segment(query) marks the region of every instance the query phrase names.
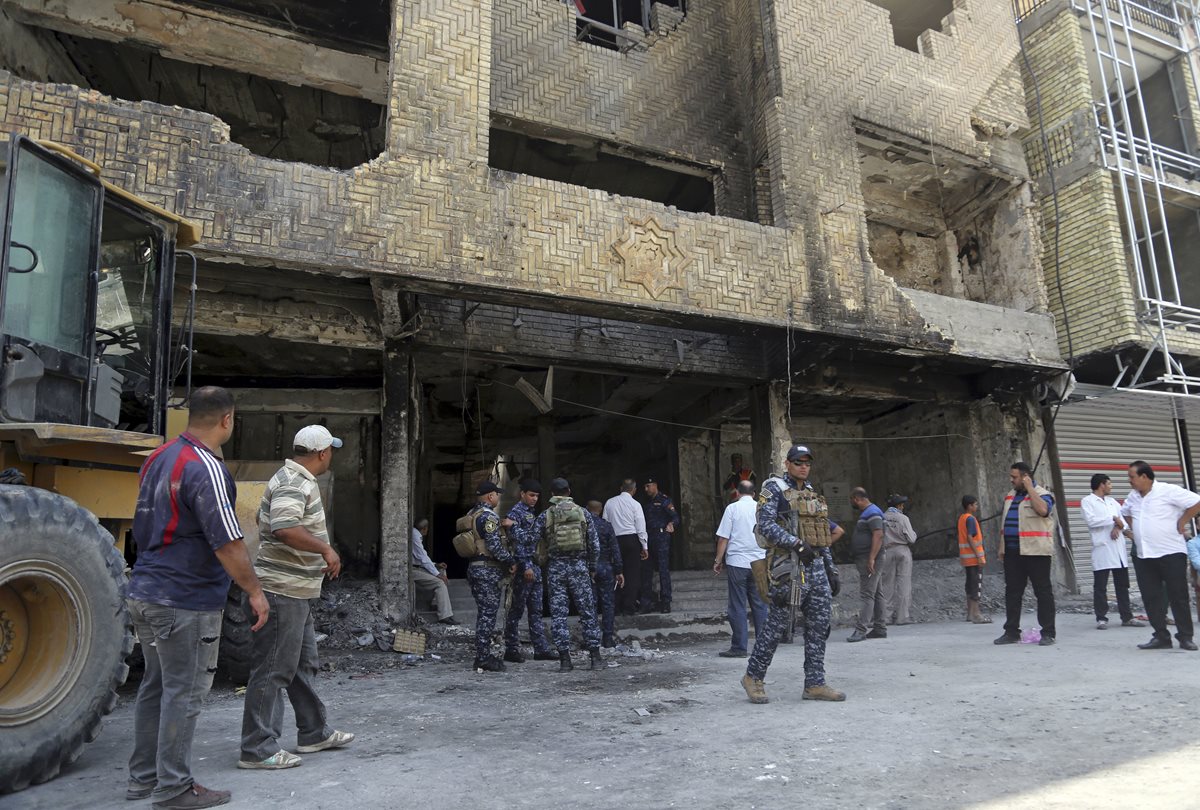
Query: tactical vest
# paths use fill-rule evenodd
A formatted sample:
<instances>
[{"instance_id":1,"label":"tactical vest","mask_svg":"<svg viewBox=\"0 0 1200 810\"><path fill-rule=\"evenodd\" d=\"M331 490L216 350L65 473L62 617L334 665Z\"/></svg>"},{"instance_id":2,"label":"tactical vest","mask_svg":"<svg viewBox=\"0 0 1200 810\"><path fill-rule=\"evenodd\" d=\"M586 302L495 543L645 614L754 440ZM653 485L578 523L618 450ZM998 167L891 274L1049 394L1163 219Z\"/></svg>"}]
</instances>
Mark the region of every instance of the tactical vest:
<instances>
[{"instance_id":1,"label":"tactical vest","mask_svg":"<svg viewBox=\"0 0 1200 810\"><path fill-rule=\"evenodd\" d=\"M813 548L827 547L832 544L826 499L811 489L789 486L782 479L773 478L784 487L782 494L788 506L786 511L780 510L776 519L777 524L790 534L798 538ZM775 544L758 532L756 527L755 536L760 548L773 549Z\"/></svg>"},{"instance_id":2,"label":"tactical vest","mask_svg":"<svg viewBox=\"0 0 1200 810\"><path fill-rule=\"evenodd\" d=\"M567 498L556 502L552 498L552 504L546 513L545 529L546 553L551 557L582 554L586 550L587 517L582 507Z\"/></svg>"}]
</instances>

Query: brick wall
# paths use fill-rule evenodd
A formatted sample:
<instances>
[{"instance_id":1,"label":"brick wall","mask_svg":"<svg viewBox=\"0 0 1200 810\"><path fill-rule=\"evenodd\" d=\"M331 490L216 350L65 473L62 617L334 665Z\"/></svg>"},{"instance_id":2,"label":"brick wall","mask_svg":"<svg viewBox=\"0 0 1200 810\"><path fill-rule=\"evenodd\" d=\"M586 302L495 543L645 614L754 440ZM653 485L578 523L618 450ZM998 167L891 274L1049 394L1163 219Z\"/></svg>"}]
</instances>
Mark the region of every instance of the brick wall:
<instances>
[{"instance_id":1,"label":"brick wall","mask_svg":"<svg viewBox=\"0 0 1200 810\"><path fill-rule=\"evenodd\" d=\"M644 88L606 112L603 97L577 103L568 95L543 110L544 80L523 76L513 62L525 41L534 49L532 64L567 72L581 64L598 68L621 56L574 43L568 26L549 54L536 51L564 19L555 2L532 6L522 28L510 19L526 0L403 0L396 4L385 154L353 170L337 171L261 158L228 141L228 127L210 115L146 103L119 102L76 87L25 82L0 72L0 126L69 143L105 166L108 178L203 225L203 251L286 267L389 274L451 289L466 285L515 294L571 298L597 315L638 309L695 325L707 319L778 325L789 319L795 328L935 347L942 345L902 293L870 260L852 120L862 118L986 161L991 147L972 130L972 112L983 108L990 120L1025 121L1009 87L1016 42L1007 0L960 0L941 32L927 35L924 56L894 46L885 11L859 0L764 0L764 35L752 26L722 27L720 10L745 15L743 4L695 0L685 20L636 59L660 60L666 72L706 66L719 78L697 79L699 87L753 88L755 98L725 105L753 117L754 151L764 159L776 228L699 214L559 183L488 170L487 151L490 105L520 103L528 116L563 109L557 124L588 125L586 111L628 119L623 134L634 140L669 136L699 143L695 156L705 159L731 135L730 114L683 124L714 104L697 90L666 109ZM734 31L739 44L763 40L763 54L691 65L688 60L722 31ZM655 254L635 251L628 262L616 251L650 229L659 234L657 248L673 252L664 287L651 292L643 276L655 270ZM1030 267L1030 284L1040 283L1037 267Z\"/></svg>"},{"instance_id":2,"label":"brick wall","mask_svg":"<svg viewBox=\"0 0 1200 810\"><path fill-rule=\"evenodd\" d=\"M624 53L575 40L575 10L566 4L547 0L495 0L492 58L491 112L560 128L722 167L727 190L717 210L730 216L747 217L750 206L748 169L734 84L727 2L690 2L687 14L675 29L651 35L644 47Z\"/></svg>"}]
</instances>

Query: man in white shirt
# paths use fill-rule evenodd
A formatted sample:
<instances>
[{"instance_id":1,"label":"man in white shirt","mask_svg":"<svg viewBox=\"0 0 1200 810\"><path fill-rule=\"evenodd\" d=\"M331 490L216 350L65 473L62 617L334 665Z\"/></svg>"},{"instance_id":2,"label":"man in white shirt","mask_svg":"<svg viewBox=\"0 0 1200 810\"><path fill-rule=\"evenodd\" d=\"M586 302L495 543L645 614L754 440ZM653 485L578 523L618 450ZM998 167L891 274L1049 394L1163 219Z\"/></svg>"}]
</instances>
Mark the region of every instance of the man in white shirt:
<instances>
[{"instance_id":1,"label":"man in white shirt","mask_svg":"<svg viewBox=\"0 0 1200 810\"><path fill-rule=\"evenodd\" d=\"M636 483L630 478L622 482L619 494L607 500L603 510L603 518L611 524L617 537L621 557L625 586L618 591L618 611L626 616L637 613L641 578L641 560L648 559L648 538L643 507L633 496L636 491Z\"/></svg>"},{"instance_id":2,"label":"man in white shirt","mask_svg":"<svg viewBox=\"0 0 1200 810\"><path fill-rule=\"evenodd\" d=\"M436 564L432 561L424 547L423 542L429 531L429 520L421 517L412 529L410 544L411 549L413 582L420 599L428 600L432 597L436 599L438 622L443 624L454 625L458 624L453 615L448 588L448 580L445 572L446 564Z\"/></svg>"},{"instance_id":3,"label":"man in white shirt","mask_svg":"<svg viewBox=\"0 0 1200 810\"><path fill-rule=\"evenodd\" d=\"M1144 623L1133 618L1129 594L1128 558L1123 534L1126 525L1120 514L1121 506L1111 495L1112 483L1108 475L1097 473L1091 477L1092 494L1081 499L1080 508L1090 534L1092 544L1093 592L1094 610L1099 631L1106 629L1108 624L1107 582L1111 571L1119 611L1123 626L1144 627Z\"/></svg>"},{"instance_id":4,"label":"man in white shirt","mask_svg":"<svg viewBox=\"0 0 1200 810\"><path fill-rule=\"evenodd\" d=\"M723 566L727 575L728 595L728 619L733 633L730 648L719 653L722 658L747 658L748 630L747 606L751 610L757 639L766 620L768 608L758 591L751 570L751 562L765 558L766 550L759 547L754 535L757 508L754 482L742 479L735 486L738 499L727 506L717 530L717 548L713 567L714 575L720 575Z\"/></svg>"},{"instance_id":5,"label":"man in white shirt","mask_svg":"<svg viewBox=\"0 0 1200 810\"><path fill-rule=\"evenodd\" d=\"M1155 473L1147 462L1139 460L1129 466L1128 476L1132 489L1122 508L1121 514L1130 523L1141 567L1139 577L1144 605L1155 634L1149 642L1139 645L1139 649L1170 649L1172 644L1166 621L1166 610L1168 601L1177 627L1176 637L1182 649L1196 651L1187 584L1187 549L1184 535L1193 519L1200 515L1200 495L1172 484L1155 481Z\"/></svg>"}]
</instances>

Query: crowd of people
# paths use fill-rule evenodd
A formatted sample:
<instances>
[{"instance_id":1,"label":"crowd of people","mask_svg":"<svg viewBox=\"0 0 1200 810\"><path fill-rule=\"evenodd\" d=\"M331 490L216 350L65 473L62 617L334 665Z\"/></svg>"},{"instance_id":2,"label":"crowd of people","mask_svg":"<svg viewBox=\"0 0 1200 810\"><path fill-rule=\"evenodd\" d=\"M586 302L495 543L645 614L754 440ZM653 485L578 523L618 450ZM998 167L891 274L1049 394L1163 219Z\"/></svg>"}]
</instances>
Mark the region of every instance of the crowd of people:
<instances>
[{"instance_id":1,"label":"crowd of people","mask_svg":"<svg viewBox=\"0 0 1200 810\"><path fill-rule=\"evenodd\" d=\"M525 663L526 657L518 641L522 618L527 620L534 660L558 660L562 671L573 669L568 618L573 608L578 614L592 669L601 668L600 647L616 647L615 617L618 612L625 615L671 610L670 540L681 520L675 505L652 478L645 481L645 502L636 501L637 482L625 479L617 494L604 503L592 499L585 508L574 501L568 481L559 477L550 482L548 507L539 514L534 510L542 494L541 482L527 478L519 482L519 499L503 519L498 513L501 489L488 479L476 487L476 504L460 521L454 548L468 560L467 577L477 609L474 668L487 672L505 672L505 663ZM418 535L427 530L427 521L420 520L414 532L413 565L421 565L429 558ZM504 611L503 656L493 653L492 640L498 616ZM544 590L549 592L552 646L547 641L543 619ZM435 577L445 586L444 566ZM657 596L652 585L656 573L659 578Z\"/></svg>"},{"instance_id":2,"label":"crowd of people","mask_svg":"<svg viewBox=\"0 0 1200 810\"><path fill-rule=\"evenodd\" d=\"M252 560L235 513L236 487L218 452L234 431L234 401L222 387L205 387L192 392L187 430L149 456L142 469L133 533L137 554L125 598L146 662L136 701L127 799L153 798L159 810L211 807L227 803L231 793L201 787L191 775L191 744L201 705L215 674L223 608L230 578L244 591L253 616L253 661L243 712L238 768L272 770L298 767L302 755L346 747L355 735L332 727L316 685L317 651L311 600L320 595L323 579L339 577L342 562L330 542L317 478L328 470L341 441L321 425L306 425L293 437L293 451L265 487L257 515L261 549ZM671 610L670 541L681 521L675 505L653 479L645 481L646 501L636 501L637 482L627 479L607 502L575 503L568 480L551 480L548 508L536 514L542 486L531 478L520 483L520 498L503 519L497 512L501 489L489 480L478 485L475 506L458 523L454 548L469 559L468 578L477 609L474 667L485 672L526 661L517 638L525 617L537 660L559 660L560 670L573 670L568 614L575 608L592 670L602 666L599 648L615 646L614 614ZM840 576L829 547L845 534L809 481L815 458L809 447L796 443L786 453L783 472L761 483L737 458L726 486L732 497L717 528L713 573L726 575L732 639L723 657L748 659L742 685L751 703L769 702L763 682L779 642L793 631L796 614L803 614L804 700L843 701L847 695L826 683L825 653ZM1112 480L1098 472L1080 507L1092 538L1096 629L1108 628L1107 584L1112 579L1122 626L1145 626L1132 614L1127 567L1131 559L1154 636L1139 649L1195 649L1187 580L1200 596L1200 538L1186 539L1200 511L1200 494L1157 480L1151 465L1135 460L1127 469L1131 490L1122 504L1112 498ZM1022 601L1028 585L1033 587L1042 647L1057 643L1051 570L1055 547L1054 495L1036 482L1029 465L1018 461L1010 467L1011 489L1005 498L999 555L1004 568L1006 619L998 645L1021 642ZM850 493L858 515L850 540L860 581L858 618L849 642L887 637L887 626L911 623L911 548L917 539L902 495L891 495L881 510L861 486ZM981 611L982 571L987 563L977 497L967 495L957 525L959 558L965 573L966 616L975 623L991 622ZM436 601L439 621L454 624L444 568L431 561L423 546L429 522L421 520L413 532L414 581L420 593ZM493 654L492 643L504 582L511 581L502 657ZM295 714L296 744L290 752L282 745L285 692ZM551 614L549 643L542 623L543 569ZM1168 627L1168 607L1175 623L1174 641ZM750 621L755 627L755 644L749 648Z\"/></svg>"}]
</instances>

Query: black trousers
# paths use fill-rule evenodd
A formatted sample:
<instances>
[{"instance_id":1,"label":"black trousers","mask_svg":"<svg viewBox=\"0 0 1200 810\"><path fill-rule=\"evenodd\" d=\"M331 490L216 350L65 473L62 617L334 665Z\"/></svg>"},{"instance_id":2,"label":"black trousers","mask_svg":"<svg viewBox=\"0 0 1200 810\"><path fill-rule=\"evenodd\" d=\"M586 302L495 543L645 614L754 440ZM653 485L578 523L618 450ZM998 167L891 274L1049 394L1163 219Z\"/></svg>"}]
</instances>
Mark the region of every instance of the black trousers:
<instances>
[{"instance_id":1,"label":"black trousers","mask_svg":"<svg viewBox=\"0 0 1200 810\"><path fill-rule=\"evenodd\" d=\"M641 555L642 548L639 537L635 534L617 536L618 545L622 559L622 572L624 576L624 586L617 591L617 611L623 613L633 613L637 611L640 592L642 564Z\"/></svg>"},{"instance_id":2,"label":"black trousers","mask_svg":"<svg viewBox=\"0 0 1200 810\"><path fill-rule=\"evenodd\" d=\"M1122 568L1094 570L1093 602L1095 615L1098 621L1107 620L1108 603L1107 596L1107 587L1110 571L1111 571L1120 616L1123 621L1130 621L1133 617L1130 603L1129 590L1129 578L1128 569Z\"/></svg>"},{"instance_id":3,"label":"black trousers","mask_svg":"<svg viewBox=\"0 0 1200 810\"><path fill-rule=\"evenodd\" d=\"M1190 608L1187 577L1187 556L1182 552L1155 558L1142 558L1139 582L1146 611L1156 637L1167 641L1171 639L1166 620L1168 602L1177 628L1176 638L1180 640L1192 640L1194 628Z\"/></svg>"},{"instance_id":4,"label":"black trousers","mask_svg":"<svg viewBox=\"0 0 1200 810\"><path fill-rule=\"evenodd\" d=\"M1055 616L1055 604L1051 580L1051 556L1023 556L1017 551L1005 551L1004 558L1006 617L1005 632L1011 635L1019 635L1021 618L1022 602L1027 583L1031 583L1037 602L1037 615L1042 637L1056 637Z\"/></svg>"}]
</instances>

